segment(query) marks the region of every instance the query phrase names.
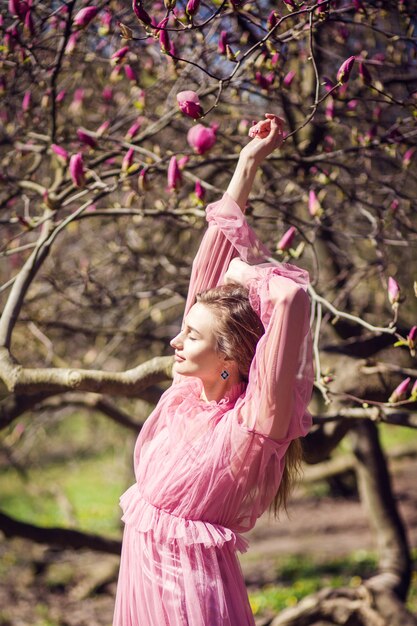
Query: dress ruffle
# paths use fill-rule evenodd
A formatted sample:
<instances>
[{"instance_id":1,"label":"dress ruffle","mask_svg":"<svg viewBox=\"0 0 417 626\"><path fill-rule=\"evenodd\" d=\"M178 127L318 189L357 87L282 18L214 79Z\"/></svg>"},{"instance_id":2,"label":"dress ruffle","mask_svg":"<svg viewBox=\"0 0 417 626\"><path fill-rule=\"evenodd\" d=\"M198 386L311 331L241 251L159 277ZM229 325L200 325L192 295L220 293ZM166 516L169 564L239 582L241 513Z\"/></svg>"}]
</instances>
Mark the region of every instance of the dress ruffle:
<instances>
[{"instance_id":1,"label":"dress ruffle","mask_svg":"<svg viewBox=\"0 0 417 626\"><path fill-rule=\"evenodd\" d=\"M248 541L239 534L223 526L199 520L192 520L174 515L162 509L156 507L143 498L137 484L133 484L120 498L120 505L123 511L122 521L126 524L134 526L138 532L151 532L156 542L164 544L176 541L182 541L185 545L202 544L206 547L221 547L227 542L232 542L235 549L240 552L246 552L248 548Z\"/></svg>"}]
</instances>

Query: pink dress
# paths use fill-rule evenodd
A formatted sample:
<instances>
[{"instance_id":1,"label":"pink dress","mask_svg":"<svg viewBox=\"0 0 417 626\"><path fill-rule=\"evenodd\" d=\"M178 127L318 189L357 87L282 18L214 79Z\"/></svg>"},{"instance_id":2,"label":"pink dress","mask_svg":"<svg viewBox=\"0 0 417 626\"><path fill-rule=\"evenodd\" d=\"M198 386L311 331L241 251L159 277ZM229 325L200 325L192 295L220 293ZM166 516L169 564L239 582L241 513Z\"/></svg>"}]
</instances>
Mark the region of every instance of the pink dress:
<instances>
[{"instance_id":1,"label":"pink dress","mask_svg":"<svg viewBox=\"0 0 417 626\"><path fill-rule=\"evenodd\" d=\"M247 541L239 534L251 529L258 518L271 504L282 478L285 453L291 440L307 433L311 425L311 417L306 409L310 398L313 378L309 324L309 300L305 292L308 280L307 272L290 265L268 263L257 269L257 276L248 284L251 303L262 319L266 332L259 342L251 367L248 384L238 384L220 401L205 402L200 398L202 387L200 379L177 375L142 428L134 450L135 483L120 497L125 526L113 626L254 626L254 621L236 551L246 551ZM231 259L237 255L251 263L260 263L269 253L248 225L238 205L226 193L221 200L207 207L208 227L194 262L186 310L192 307L197 292L219 285Z\"/></svg>"}]
</instances>

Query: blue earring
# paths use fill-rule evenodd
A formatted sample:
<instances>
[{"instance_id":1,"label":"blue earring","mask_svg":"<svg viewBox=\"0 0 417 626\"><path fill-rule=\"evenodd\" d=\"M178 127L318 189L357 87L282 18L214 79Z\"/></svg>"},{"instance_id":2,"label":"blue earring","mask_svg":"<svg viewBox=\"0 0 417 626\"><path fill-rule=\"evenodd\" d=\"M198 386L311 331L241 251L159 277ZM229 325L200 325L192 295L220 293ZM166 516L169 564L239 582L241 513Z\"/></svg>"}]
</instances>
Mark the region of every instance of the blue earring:
<instances>
[{"instance_id":1,"label":"blue earring","mask_svg":"<svg viewBox=\"0 0 417 626\"><path fill-rule=\"evenodd\" d=\"M220 374L223 379L226 380L229 376L229 372L227 370L223 370L221 374Z\"/></svg>"}]
</instances>

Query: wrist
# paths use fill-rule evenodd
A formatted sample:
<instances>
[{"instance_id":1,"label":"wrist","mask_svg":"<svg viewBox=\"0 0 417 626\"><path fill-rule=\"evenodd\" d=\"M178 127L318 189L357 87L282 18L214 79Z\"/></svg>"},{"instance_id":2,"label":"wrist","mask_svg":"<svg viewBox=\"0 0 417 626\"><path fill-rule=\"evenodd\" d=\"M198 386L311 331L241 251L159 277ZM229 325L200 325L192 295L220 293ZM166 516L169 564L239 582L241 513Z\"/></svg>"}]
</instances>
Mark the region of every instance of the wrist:
<instances>
[{"instance_id":1,"label":"wrist","mask_svg":"<svg viewBox=\"0 0 417 626\"><path fill-rule=\"evenodd\" d=\"M249 172L255 173L260 163L253 155L246 155L245 153L241 153L238 160L238 167L245 170Z\"/></svg>"}]
</instances>

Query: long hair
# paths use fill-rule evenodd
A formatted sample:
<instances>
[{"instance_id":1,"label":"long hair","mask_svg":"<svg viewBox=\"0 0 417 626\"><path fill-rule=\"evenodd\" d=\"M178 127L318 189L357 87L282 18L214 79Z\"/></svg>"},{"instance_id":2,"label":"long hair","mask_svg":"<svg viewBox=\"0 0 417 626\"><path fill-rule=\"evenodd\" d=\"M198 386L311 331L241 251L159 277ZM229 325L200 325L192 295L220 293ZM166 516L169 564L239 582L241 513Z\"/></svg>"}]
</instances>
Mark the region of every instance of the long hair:
<instances>
[{"instance_id":1,"label":"long hair","mask_svg":"<svg viewBox=\"0 0 417 626\"><path fill-rule=\"evenodd\" d=\"M207 306L216 313L216 331L217 351L237 363L241 380L247 382L251 364L255 354L258 341L266 331L259 317L250 304L248 289L238 284L231 283L219 286L197 294L196 301ZM296 480L300 474L302 455L302 448L299 438L290 443L285 456L285 466L281 482L276 495L270 507L276 517L283 508L286 512L288 499Z\"/></svg>"}]
</instances>

